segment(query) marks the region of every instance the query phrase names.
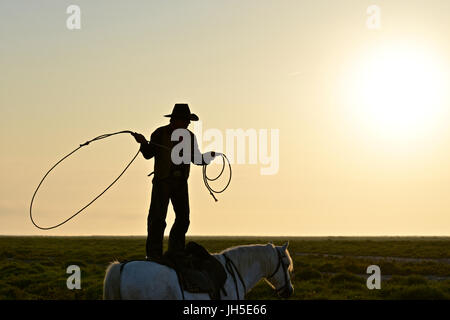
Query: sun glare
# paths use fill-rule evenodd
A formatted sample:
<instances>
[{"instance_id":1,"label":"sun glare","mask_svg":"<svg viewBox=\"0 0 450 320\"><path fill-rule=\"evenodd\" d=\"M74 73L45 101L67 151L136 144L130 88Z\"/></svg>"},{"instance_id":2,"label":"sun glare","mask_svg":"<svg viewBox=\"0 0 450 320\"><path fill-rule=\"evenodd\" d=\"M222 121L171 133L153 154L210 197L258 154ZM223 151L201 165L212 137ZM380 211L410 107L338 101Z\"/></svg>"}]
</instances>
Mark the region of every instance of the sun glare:
<instances>
[{"instance_id":1,"label":"sun glare","mask_svg":"<svg viewBox=\"0 0 450 320\"><path fill-rule=\"evenodd\" d=\"M384 47L370 53L357 69L357 76L353 79L354 83L351 87L351 93L354 106L358 115L358 121L362 121L367 128L379 136L392 139L422 136L432 131L442 113L444 106L444 64L440 64L437 57L430 52L418 48Z\"/></svg>"}]
</instances>

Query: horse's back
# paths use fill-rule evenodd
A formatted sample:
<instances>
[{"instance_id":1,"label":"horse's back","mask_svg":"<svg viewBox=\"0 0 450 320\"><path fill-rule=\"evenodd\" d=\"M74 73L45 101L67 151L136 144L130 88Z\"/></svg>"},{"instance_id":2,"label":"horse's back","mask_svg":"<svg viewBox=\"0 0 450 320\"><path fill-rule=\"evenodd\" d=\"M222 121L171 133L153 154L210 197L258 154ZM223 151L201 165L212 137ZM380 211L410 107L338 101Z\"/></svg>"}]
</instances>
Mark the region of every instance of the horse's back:
<instances>
[{"instance_id":1,"label":"horse's back","mask_svg":"<svg viewBox=\"0 0 450 320\"><path fill-rule=\"evenodd\" d=\"M141 299L177 299L181 298L181 293L177 275L175 271L167 266L151 261L131 261L126 263L122 270L120 285L122 299L132 299L136 300Z\"/></svg>"}]
</instances>

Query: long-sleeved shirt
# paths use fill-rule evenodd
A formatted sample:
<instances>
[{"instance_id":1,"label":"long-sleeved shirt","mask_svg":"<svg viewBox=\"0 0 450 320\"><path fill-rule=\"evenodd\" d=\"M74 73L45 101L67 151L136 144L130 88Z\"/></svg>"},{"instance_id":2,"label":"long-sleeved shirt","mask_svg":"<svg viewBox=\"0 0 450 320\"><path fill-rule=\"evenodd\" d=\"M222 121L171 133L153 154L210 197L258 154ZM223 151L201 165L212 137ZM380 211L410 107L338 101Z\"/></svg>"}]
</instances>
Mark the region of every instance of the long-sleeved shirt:
<instances>
[{"instance_id":1,"label":"long-sleeved shirt","mask_svg":"<svg viewBox=\"0 0 450 320\"><path fill-rule=\"evenodd\" d=\"M171 153L172 148L180 142L176 141L171 141L171 137L173 130L170 124L158 128L151 134L150 143L142 144L140 150L146 160L147 159L155 158L154 169L154 180L160 180L172 177L182 177L188 180L190 169L190 163L186 163L176 164L172 162ZM199 150L195 135L190 130L184 129L189 133L191 140L190 147L191 145L190 159L193 164L200 165L209 164L212 158L210 152L203 154ZM174 175L175 171L179 174Z\"/></svg>"}]
</instances>

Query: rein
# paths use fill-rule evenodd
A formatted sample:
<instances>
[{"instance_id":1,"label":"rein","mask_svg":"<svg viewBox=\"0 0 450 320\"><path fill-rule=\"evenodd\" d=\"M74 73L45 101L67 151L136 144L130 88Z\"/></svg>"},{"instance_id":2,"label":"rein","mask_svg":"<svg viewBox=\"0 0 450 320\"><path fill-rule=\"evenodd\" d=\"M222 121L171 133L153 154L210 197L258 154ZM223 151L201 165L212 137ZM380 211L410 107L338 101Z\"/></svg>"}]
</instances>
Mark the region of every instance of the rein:
<instances>
[{"instance_id":1,"label":"rein","mask_svg":"<svg viewBox=\"0 0 450 320\"><path fill-rule=\"evenodd\" d=\"M283 268L282 268L284 275L285 284L281 288L277 289L276 290L277 295L278 293L284 290L288 287L289 283L289 282L286 269L285 266L282 261L283 257L283 256L278 249L274 249L277 251L278 259L278 261L277 266L275 270L271 275L266 278L269 279L275 276L275 275L283 264Z\"/></svg>"},{"instance_id":2,"label":"rein","mask_svg":"<svg viewBox=\"0 0 450 320\"><path fill-rule=\"evenodd\" d=\"M225 267L232 277L235 285L236 291L237 299L240 300L239 295L238 286L235 274L234 275L233 267L236 272L241 282L244 289L244 297L247 290L246 291L246 286L240 273L239 272L239 271L232 260L224 253L223 254L223 255L225 259Z\"/></svg>"}]
</instances>

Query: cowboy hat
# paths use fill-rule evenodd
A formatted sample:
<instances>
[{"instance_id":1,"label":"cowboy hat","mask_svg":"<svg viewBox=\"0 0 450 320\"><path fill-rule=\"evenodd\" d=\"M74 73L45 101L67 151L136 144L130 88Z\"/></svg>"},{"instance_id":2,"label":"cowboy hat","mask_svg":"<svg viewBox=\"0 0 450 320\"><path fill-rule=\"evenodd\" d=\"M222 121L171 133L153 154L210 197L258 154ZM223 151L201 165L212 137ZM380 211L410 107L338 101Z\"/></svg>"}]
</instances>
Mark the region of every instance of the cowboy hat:
<instances>
[{"instance_id":1,"label":"cowboy hat","mask_svg":"<svg viewBox=\"0 0 450 320\"><path fill-rule=\"evenodd\" d=\"M190 112L190 110L188 104L184 104L178 103L176 104L175 104L171 114L165 115L164 116L166 117L182 119L194 121L198 121L199 119L197 115Z\"/></svg>"}]
</instances>

